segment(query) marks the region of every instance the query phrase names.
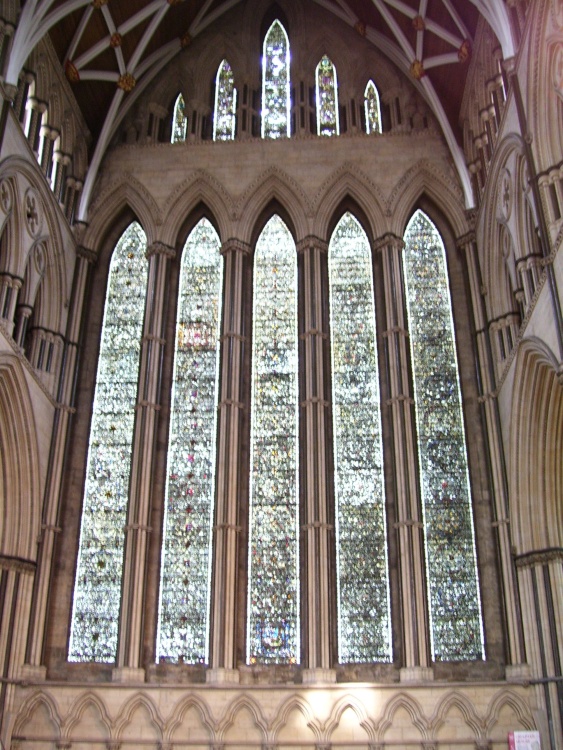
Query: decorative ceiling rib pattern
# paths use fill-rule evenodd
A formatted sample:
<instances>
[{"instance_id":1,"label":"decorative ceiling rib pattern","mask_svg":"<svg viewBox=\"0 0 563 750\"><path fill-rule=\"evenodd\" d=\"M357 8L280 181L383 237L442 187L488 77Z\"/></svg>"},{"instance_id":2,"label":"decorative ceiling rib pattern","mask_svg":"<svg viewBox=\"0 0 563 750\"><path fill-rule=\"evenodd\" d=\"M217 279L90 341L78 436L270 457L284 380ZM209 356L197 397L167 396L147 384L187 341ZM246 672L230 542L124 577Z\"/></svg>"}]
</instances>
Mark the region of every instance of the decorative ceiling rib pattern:
<instances>
[{"instance_id":1,"label":"decorative ceiling rib pattern","mask_svg":"<svg viewBox=\"0 0 563 750\"><path fill-rule=\"evenodd\" d=\"M14 84L25 61L42 36L48 33L93 136L93 148L85 195L90 189L105 150L119 124L140 93L182 48L240 2L233 0L123 0L28 0L22 8L16 31L6 81ZM508 20L503 0L415 0L310 0L357 31L409 76L436 116L451 151L469 204L472 200L468 174L460 148L461 132L458 121L466 74L479 14L483 14L497 35L505 58L513 53Z\"/></svg>"}]
</instances>

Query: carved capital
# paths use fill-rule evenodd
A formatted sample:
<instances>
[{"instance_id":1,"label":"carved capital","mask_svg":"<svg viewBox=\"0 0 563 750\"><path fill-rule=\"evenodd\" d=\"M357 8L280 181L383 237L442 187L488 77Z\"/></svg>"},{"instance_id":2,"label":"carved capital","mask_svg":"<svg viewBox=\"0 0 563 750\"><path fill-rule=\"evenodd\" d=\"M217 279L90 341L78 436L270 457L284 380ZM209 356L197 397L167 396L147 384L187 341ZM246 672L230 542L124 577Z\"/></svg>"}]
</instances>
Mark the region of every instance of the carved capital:
<instances>
[{"instance_id":1,"label":"carved capital","mask_svg":"<svg viewBox=\"0 0 563 750\"><path fill-rule=\"evenodd\" d=\"M374 240L372 246L374 252L381 251L387 248L402 250L405 247L403 239L391 233L387 233L379 238Z\"/></svg>"},{"instance_id":2,"label":"carved capital","mask_svg":"<svg viewBox=\"0 0 563 750\"><path fill-rule=\"evenodd\" d=\"M78 257L83 259L87 262L93 265L97 262L97 257L96 253L92 250L81 245L78 245L76 249L76 253Z\"/></svg>"},{"instance_id":3,"label":"carved capital","mask_svg":"<svg viewBox=\"0 0 563 750\"><path fill-rule=\"evenodd\" d=\"M310 250L318 250L325 255L328 251L328 244L323 240L313 235L308 235L297 243L297 250L300 255Z\"/></svg>"},{"instance_id":4,"label":"carved capital","mask_svg":"<svg viewBox=\"0 0 563 750\"><path fill-rule=\"evenodd\" d=\"M174 259L176 256L176 250L172 247L169 246L164 243L158 241L154 241L147 249L146 256L148 259L154 255L162 255L169 259Z\"/></svg>"},{"instance_id":5,"label":"carved capital","mask_svg":"<svg viewBox=\"0 0 563 750\"><path fill-rule=\"evenodd\" d=\"M230 238L223 243L220 251L223 256L229 253L241 253L244 255L250 255L251 249L250 245L242 241L235 238Z\"/></svg>"},{"instance_id":6,"label":"carved capital","mask_svg":"<svg viewBox=\"0 0 563 750\"><path fill-rule=\"evenodd\" d=\"M473 243L475 243L476 237L474 229L473 229L456 239L456 248L463 250L470 250Z\"/></svg>"}]
</instances>

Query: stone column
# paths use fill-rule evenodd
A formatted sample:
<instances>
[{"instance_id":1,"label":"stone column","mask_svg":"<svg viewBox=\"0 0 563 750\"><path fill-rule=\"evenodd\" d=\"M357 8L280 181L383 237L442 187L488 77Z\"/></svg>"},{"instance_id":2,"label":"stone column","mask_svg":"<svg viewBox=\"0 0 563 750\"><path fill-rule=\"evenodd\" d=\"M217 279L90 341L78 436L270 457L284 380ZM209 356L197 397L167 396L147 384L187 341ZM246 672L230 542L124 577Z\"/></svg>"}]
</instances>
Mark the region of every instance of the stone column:
<instances>
[{"instance_id":1,"label":"stone column","mask_svg":"<svg viewBox=\"0 0 563 750\"><path fill-rule=\"evenodd\" d=\"M374 249L382 254L387 328L384 334L390 393L387 404L391 412L396 490L397 519L396 527L398 538L404 656L404 665L401 671L401 681L406 682L432 679L425 571L424 538L417 473L417 447L416 443L414 401L411 394L410 361L402 257L404 241L394 235L386 234L374 243Z\"/></svg>"},{"instance_id":2,"label":"stone column","mask_svg":"<svg viewBox=\"0 0 563 750\"><path fill-rule=\"evenodd\" d=\"M474 231L471 231L457 240L457 246L465 252L476 333L476 343L481 389L480 399L486 420L494 500L493 507L498 546L508 644L508 661L507 674L512 673L518 675L526 672L525 658L523 648L519 603L516 593L516 583L511 553L511 537L509 528L508 487L500 423L500 416L495 391L495 364L488 332L489 326L485 309L477 248Z\"/></svg>"},{"instance_id":3,"label":"stone column","mask_svg":"<svg viewBox=\"0 0 563 750\"><path fill-rule=\"evenodd\" d=\"M95 253L83 247L78 247L68 321L61 367L57 397L58 408L55 413L44 500L41 533L38 546L37 569L34 585L32 611L26 653L26 669L29 677L40 677L45 675L45 668L41 666L53 557L56 535L60 532L59 503L64 473L64 459L70 423L74 410L73 406L74 388L84 300L92 265L96 259Z\"/></svg>"},{"instance_id":4,"label":"stone column","mask_svg":"<svg viewBox=\"0 0 563 750\"><path fill-rule=\"evenodd\" d=\"M47 125L41 125L41 133L44 143L42 151L40 155L40 166L47 179L50 180L51 172L52 172L54 144L56 140L60 135L59 131Z\"/></svg>"},{"instance_id":5,"label":"stone column","mask_svg":"<svg viewBox=\"0 0 563 750\"><path fill-rule=\"evenodd\" d=\"M156 241L148 248L149 272L146 299L144 330L141 347L138 394L133 445L128 514L125 530L124 560L118 653L112 679L116 682L144 681L144 670L141 662L145 600L148 542L151 529L149 525L151 505L151 492L157 424L161 393L160 371L164 345L164 311L166 299L166 285L169 260L175 258L175 249Z\"/></svg>"},{"instance_id":6,"label":"stone column","mask_svg":"<svg viewBox=\"0 0 563 750\"><path fill-rule=\"evenodd\" d=\"M30 97L28 100L28 106L29 112L26 129L27 131L27 138L33 151L37 154L38 150L42 116L47 107L46 103L40 101L34 97Z\"/></svg>"},{"instance_id":7,"label":"stone column","mask_svg":"<svg viewBox=\"0 0 563 750\"><path fill-rule=\"evenodd\" d=\"M14 317L18 293L22 285L22 280L7 273L0 274L0 316L4 321L9 333L12 334L14 327Z\"/></svg>"},{"instance_id":8,"label":"stone column","mask_svg":"<svg viewBox=\"0 0 563 750\"><path fill-rule=\"evenodd\" d=\"M207 673L207 681L211 683L239 683L236 650L237 608L237 579L240 531L239 500L241 468L240 461L243 412L246 408L243 391L243 364L247 340L244 297L250 250L248 245L236 239L231 239L224 243L221 251L224 258L224 283L221 352L220 398L218 420L216 507L214 531L214 558L211 607L210 668Z\"/></svg>"},{"instance_id":9,"label":"stone column","mask_svg":"<svg viewBox=\"0 0 563 750\"><path fill-rule=\"evenodd\" d=\"M303 551L304 589L305 664L304 683L336 682L336 674L332 668L332 651L331 612L334 606L333 578L331 562L334 544L328 472L330 436L330 361L328 307L328 281L327 244L317 237L309 236L298 243L299 283L300 437L301 446L301 506L304 512L302 527L304 539Z\"/></svg>"}]
</instances>

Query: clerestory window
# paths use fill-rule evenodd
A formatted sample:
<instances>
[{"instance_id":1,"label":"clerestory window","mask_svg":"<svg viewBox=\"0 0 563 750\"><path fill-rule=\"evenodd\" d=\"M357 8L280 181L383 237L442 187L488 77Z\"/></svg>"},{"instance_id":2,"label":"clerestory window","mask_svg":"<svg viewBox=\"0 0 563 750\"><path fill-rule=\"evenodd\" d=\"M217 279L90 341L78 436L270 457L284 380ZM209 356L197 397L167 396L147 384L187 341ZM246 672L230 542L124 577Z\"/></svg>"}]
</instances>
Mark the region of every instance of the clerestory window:
<instances>
[{"instance_id":1,"label":"clerestory window","mask_svg":"<svg viewBox=\"0 0 563 750\"><path fill-rule=\"evenodd\" d=\"M213 134L213 140L233 140L235 136L237 93L234 83L234 77L232 69L227 60L223 60L219 66L216 77L215 92L215 100Z\"/></svg>"},{"instance_id":2,"label":"clerestory window","mask_svg":"<svg viewBox=\"0 0 563 750\"><path fill-rule=\"evenodd\" d=\"M317 135L328 136L339 135L338 88L336 71L335 67L328 57L324 55L317 66L316 71L316 96L317 118Z\"/></svg>"},{"instance_id":3,"label":"clerestory window","mask_svg":"<svg viewBox=\"0 0 563 750\"><path fill-rule=\"evenodd\" d=\"M290 136L290 53L289 40L286 32L279 20L275 20L266 34L263 45L262 72L262 137L275 139Z\"/></svg>"},{"instance_id":4,"label":"clerestory window","mask_svg":"<svg viewBox=\"0 0 563 750\"><path fill-rule=\"evenodd\" d=\"M184 99L181 93L176 98L173 111L171 143L182 142L186 140L187 126L187 117L185 103Z\"/></svg>"}]
</instances>

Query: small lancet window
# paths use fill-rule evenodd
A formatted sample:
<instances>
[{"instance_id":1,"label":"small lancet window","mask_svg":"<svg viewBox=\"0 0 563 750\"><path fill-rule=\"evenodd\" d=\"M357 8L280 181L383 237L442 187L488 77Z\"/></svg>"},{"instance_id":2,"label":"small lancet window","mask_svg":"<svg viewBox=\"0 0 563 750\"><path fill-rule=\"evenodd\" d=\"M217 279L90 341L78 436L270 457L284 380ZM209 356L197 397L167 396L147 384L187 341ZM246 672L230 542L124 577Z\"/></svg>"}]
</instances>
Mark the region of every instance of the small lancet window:
<instances>
[{"instance_id":1,"label":"small lancet window","mask_svg":"<svg viewBox=\"0 0 563 750\"><path fill-rule=\"evenodd\" d=\"M290 51L288 37L281 23L277 20L272 23L264 39L262 65L263 69L262 104L262 138L269 138L290 137Z\"/></svg>"},{"instance_id":2,"label":"small lancet window","mask_svg":"<svg viewBox=\"0 0 563 750\"><path fill-rule=\"evenodd\" d=\"M325 54L318 65L316 71L316 92L317 114L317 134L325 136L339 135L338 97L337 88L337 78L335 66Z\"/></svg>"},{"instance_id":3,"label":"small lancet window","mask_svg":"<svg viewBox=\"0 0 563 750\"><path fill-rule=\"evenodd\" d=\"M227 60L223 60L219 66L216 78L214 120L213 140L233 140L235 136L236 108L237 92L234 83L234 77L232 69Z\"/></svg>"},{"instance_id":4,"label":"small lancet window","mask_svg":"<svg viewBox=\"0 0 563 750\"><path fill-rule=\"evenodd\" d=\"M185 141L187 129L187 118L185 110L185 100L180 92L175 102L173 116L171 142L173 143Z\"/></svg>"},{"instance_id":5,"label":"small lancet window","mask_svg":"<svg viewBox=\"0 0 563 750\"><path fill-rule=\"evenodd\" d=\"M366 87L364 95L365 120L366 124L366 133L369 134L382 132L381 121L381 116L380 101L378 91L372 80L370 80Z\"/></svg>"}]
</instances>

